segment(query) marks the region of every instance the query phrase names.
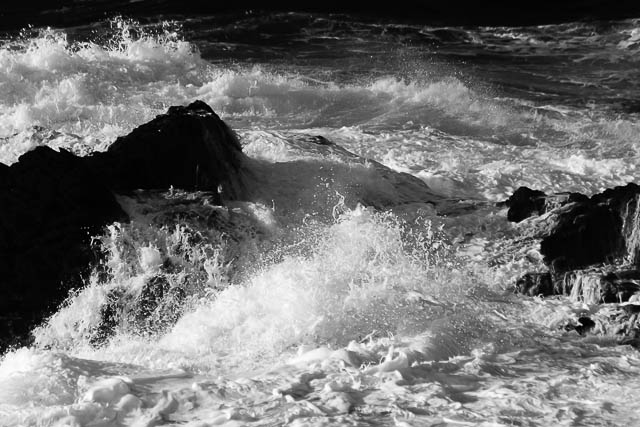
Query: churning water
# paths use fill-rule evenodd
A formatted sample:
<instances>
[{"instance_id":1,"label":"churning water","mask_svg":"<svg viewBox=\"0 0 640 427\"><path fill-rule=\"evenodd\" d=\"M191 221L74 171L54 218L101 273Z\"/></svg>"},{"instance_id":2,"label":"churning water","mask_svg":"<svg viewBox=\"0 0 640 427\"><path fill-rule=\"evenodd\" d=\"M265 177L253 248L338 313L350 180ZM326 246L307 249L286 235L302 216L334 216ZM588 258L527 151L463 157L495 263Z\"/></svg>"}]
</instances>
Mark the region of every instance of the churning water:
<instances>
[{"instance_id":1,"label":"churning water","mask_svg":"<svg viewBox=\"0 0 640 427\"><path fill-rule=\"evenodd\" d=\"M633 180L638 166L640 21L578 23L520 28L501 27L445 28L360 21L353 17L300 14L247 15L230 22L212 16L142 24L121 18L68 29L29 29L3 38L0 50L0 162L9 164L34 146L46 145L82 154L106 149L113 140L173 106L200 99L208 103L237 133L256 170L255 199L216 207L199 202L171 203L181 196L170 189L147 200L120 198L134 220L129 224L113 224L98 238L105 255L104 266L46 322L34 331L34 346L10 350L0 360L0 424L4 426L303 425L489 426L634 425L640 417L640 354L607 338L583 337L563 329L591 307L576 301L518 297L509 292L516 276L541 264L538 249L521 246L503 211L493 206L522 184L546 191L572 190L589 194ZM471 200L478 208L438 217L432 204L416 203L420 196L406 178L381 166L418 177L444 198ZM137 314L133 302L150 280L161 280L168 290L153 313ZM129 295L115 320L104 329L104 308L115 295ZM320 135L346 149L313 143Z\"/></svg>"}]
</instances>

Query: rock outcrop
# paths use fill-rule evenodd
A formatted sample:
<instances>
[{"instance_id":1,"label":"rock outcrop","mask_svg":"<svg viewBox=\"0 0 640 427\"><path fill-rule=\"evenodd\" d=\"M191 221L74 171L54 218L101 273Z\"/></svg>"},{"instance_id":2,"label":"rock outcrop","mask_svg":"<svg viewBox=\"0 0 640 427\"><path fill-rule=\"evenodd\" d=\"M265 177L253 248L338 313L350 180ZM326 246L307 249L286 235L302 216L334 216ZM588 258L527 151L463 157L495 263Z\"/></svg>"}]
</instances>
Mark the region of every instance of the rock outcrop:
<instances>
[{"instance_id":1,"label":"rock outcrop","mask_svg":"<svg viewBox=\"0 0 640 427\"><path fill-rule=\"evenodd\" d=\"M602 308L591 314L586 314L574 329L582 334L592 331L617 337L620 341L637 343L640 336L640 327L636 311L640 311L640 269L638 252L640 248L640 186L631 183L624 186L616 187L590 197L575 193L549 195L523 187L519 189L504 204L509 207L508 219L515 222L521 222L528 218L522 227L539 239L540 249L547 271L530 272L521 277L515 284L515 292L533 296L567 295L571 299Z\"/></svg>"},{"instance_id":2,"label":"rock outcrop","mask_svg":"<svg viewBox=\"0 0 640 427\"><path fill-rule=\"evenodd\" d=\"M175 324L182 314L184 301L186 296L184 290L178 286L172 286L164 275L157 275L148 279L138 293L132 293L123 288L115 288L108 293L106 303L101 307L100 314L101 321L95 330L91 331L90 343L97 347L105 343L116 331L118 327L126 329L127 333L143 336L149 336L166 330Z\"/></svg>"},{"instance_id":3,"label":"rock outcrop","mask_svg":"<svg viewBox=\"0 0 640 427\"><path fill-rule=\"evenodd\" d=\"M201 101L197 101L186 107L178 106L170 107L168 112L135 129L129 134L119 138L103 153L94 153L84 159L100 176L105 185L116 192L124 192L141 189L167 189L171 186L186 190L221 191L225 199L237 199L243 194L244 188L241 170L244 157L238 140L233 132L213 111L208 105Z\"/></svg>"},{"instance_id":4,"label":"rock outcrop","mask_svg":"<svg viewBox=\"0 0 640 427\"><path fill-rule=\"evenodd\" d=\"M171 107L168 112L139 127L126 136L119 138L103 153L96 153L83 158L64 150L56 151L47 147L39 147L23 155L11 166L0 164L0 319L0 350L12 343L24 343L29 330L53 311L67 296L71 288L81 285L100 256L91 249L91 236L100 234L106 225L115 221L127 221L127 216L116 200L115 195L141 189L160 189L209 190L214 196L213 203L220 204L223 200L240 198L245 186L242 173L244 156L237 138L224 122L203 102L197 101L186 107Z\"/></svg>"},{"instance_id":5,"label":"rock outcrop","mask_svg":"<svg viewBox=\"0 0 640 427\"><path fill-rule=\"evenodd\" d=\"M20 157L18 162L8 167L0 167L0 224L0 313L4 318L0 325L0 347L14 336L24 336L32 325L54 309L66 296L70 288L81 283L81 279L96 258L90 247L90 236L100 233L103 226L111 222L125 220L126 216L112 193L80 158L63 150L57 152L47 147L39 147Z\"/></svg>"},{"instance_id":6,"label":"rock outcrop","mask_svg":"<svg viewBox=\"0 0 640 427\"><path fill-rule=\"evenodd\" d=\"M640 186L631 183L624 186L609 189L590 198L576 193L566 193L548 196L541 193L522 187L505 203L509 208L508 217L511 221L519 222L534 215L547 215L553 219L545 218L548 229L538 229L537 234L541 235L540 250L546 264L556 273L560 273L603 263L611 264L634 251L631 239L634 217L640 214L636 209L637 198L640 193Z\"/></svg>"}]
</instances>

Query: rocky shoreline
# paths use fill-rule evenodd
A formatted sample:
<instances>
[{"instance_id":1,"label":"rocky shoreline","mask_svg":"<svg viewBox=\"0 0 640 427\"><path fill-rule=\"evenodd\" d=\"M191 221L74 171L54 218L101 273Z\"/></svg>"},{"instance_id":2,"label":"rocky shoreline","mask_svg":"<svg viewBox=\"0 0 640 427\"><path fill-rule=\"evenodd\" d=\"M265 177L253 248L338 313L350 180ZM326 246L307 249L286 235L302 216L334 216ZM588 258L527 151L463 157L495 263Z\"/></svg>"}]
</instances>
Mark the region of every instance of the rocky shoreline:
<instances>
[{"instance_id":1,"label":"rocky shoreline","mask_svg":"<svg viewBox=\"0 0 640 427\"><path fill-rule=\"evenodd\" d=\"M378 208L414 203L428 208L440 200L422 181L408 174L395 172L381 164L363 159L320 137L303 138L299 143L305 149L326 151L328 155L348 158L364 172L379 194L373 194L349 168L336 166L326 170L324 163L310 160L271 164L252 160L245 155L235 134L204 102L197 101L185 107L170 107L167 112L118 139L105 151L80 157L64 150L56 151L42 145L23 155L12 166L0 165L0 278L0 315L4 319L0 328L0 351L11 345L24 345L32 341L28 333L54 312L72 291L85 286L91 274L104 269L105 279L110 273L100 264L104 257L97 245L92 245L92 237L103 235L107 226L115 222L130 223L132 205L142 206L144 221L153 216L153 227L174 227L192 222L196 229L210 229L234 239L238 228L253 228L252 220L242 212L230 214L228 209L219 207L240 200L282 205L288 200L293 200L293 205L305 204L312 197L318 205L318 210L331 217L331 204L302 183L307 180L322 182L326 174L342 176L339 190L349 195L349 205L359 203ZM99 329L91 332L91 342L98 346L111 334L116 323L126 321L142 325L157 321L168 326L177 320L184 297L183 285L169 284L163 274L150 277L137 295L119 287L111 291L100 314L102 320ZM300 186L278 187L283 174L300 177ZM274 181L275 193L257 194L255 188L263 181ZM191 239L198 239L197 232L186 230ZM206 276L203 266L198 266L200 276Z\"/></svg>"},{"instance_id":2,"label":"rocky shoreline","mask_svg":"<svg viewBox=\"0 0 640 427\"><path fill-rule=\"evenodd\" d=\"M197 101L186 107L171 107L168 112L139 127L128 135L117 139L106 152L80 157L62 149L58 151L41 145L20 157L18 162L10 166L0 164L0 274L2 280L0 287L0 350L11 344L28 342L29 331L54 311L72 290L81 286L101 258L91 243L91 237L102 234L105 227L114 222L128 221L128 216L116 199L116 195L143 189L168 189L172 186L186 190L209 191L211 204L221 204L221 198L232 199L240 197L244 187L241 170L244 156L235 135L207 104Z\"/></svg>"},{"instance_id":3,"label":"rocky shoreline","mask_svg":"<svg viewBox=\"0 0 640 427\"><path fill-rule=\"evenodd\" d=\"M546 267L543 271L532 271L522 276L515 285L515 292L527 295L547 297L557 295L567 296L571 301L584 303L584 313L578 318L578 324L566 325L566 329L574 329L581 334L589 333L611 337L623 343L640 345L640 325L638 317L640 310L640 248L639 244L640 206L640 186L630 183L588 197L578 193L547 194L521 186L504 204L508 207L508 220L519 223L523 234L537 241Z\"/></svg>"},{"instance_id":4,"label":"rocky shoreline","mask_svg":"<svg viewBox=\"0 0 640 427\"><path fill-rule=\"evenodd\" d=\"M280 173L322 176L323 164L297 161L289 163L265 165L247 158L234 132L204 102L197 101L185 107L175 107L115 141L105 152L80 157L66 151L41 146L21 156L12 166L0 165L0 277L4 278L0 286L0 351L11 345L29 344L29 332L54 312L73 290L84 286L90 274L100 268L101 252L92 242L92 236L102 235L106 227L114 222L129 223L131 212L122 204L121 197L141 198L162 210L169 206L196 223L207 223L205 228L222 230L233 239L234 229L251 222L241 215L230 216L221 206L228 202L260 198L252 189L259 180L276 179ZM622 343L639 343L640 283L640 185L628 184L589 197L578 193L547 194L523 186L497 208L507 208L507 220L517 224L518 233L534 245L542 258L541 268L527 272L514 285L515 292L532 297L564 296L586 306L576 322L564 326L579 333L608 336ZM89 341L94 345L103 344L123 315L142 328L152 322L170 327L180 315L186 291L160 275L150 276L137 295L116 287L110 291L100 314L102 320ZM450 218L476 209L474 202L445 200L415 177L393 171L370 160L370 175L379 191L388 186L383 198L375 198L357 178L345 185L355 202L378 208L423 206ZM358 161L364 160L319 136L299 142L306 148L321 149ZM282 189L284 199L307 197L308 187ZM157 226L176 226L178 219L161 215ZM158 195L175 189L186 197ZM349 176L350 171L331 171ZM268 193L267 201L277 197Z\"/></svg>"}]
</instances>

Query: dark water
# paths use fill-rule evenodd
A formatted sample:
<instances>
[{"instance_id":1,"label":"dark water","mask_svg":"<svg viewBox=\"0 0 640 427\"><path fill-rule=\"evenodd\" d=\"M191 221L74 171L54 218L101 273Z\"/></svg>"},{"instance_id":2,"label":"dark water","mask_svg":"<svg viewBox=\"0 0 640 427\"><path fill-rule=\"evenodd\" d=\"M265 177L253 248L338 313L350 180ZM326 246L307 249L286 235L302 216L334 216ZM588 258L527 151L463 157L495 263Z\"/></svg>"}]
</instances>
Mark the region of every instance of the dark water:
<instances>
[{"instance_id":1,"label":"dark water","mask_svg":"<svg viewBox=\"0 0 640 427\"><path fill-rule=\"evenodd\" d=\"M86 14L74 24L5 33L0 50L0 162L11 163L34 146L64 147L80 154L105 149L114 139L175 105L202 99L236 130L258 176L255 192L263 196L221 209L240 223L231 240L218 231L184 221L168 228L153 225L149 212L175 209L166 201L126 202L135 215L132 225L113 224L101 238L111 279L94 278L35 333L35 345L7 353L0 363L0 424L9 426L232 425L632 425L637 419L639 358L636 351L603 339L584 339L563 329L590 308L581 301L516 298L508 291L517 275L542 266L537 246L527 243L492 202L503 200L522 184L546 191L580 191L587 194L635 180L640 163L638 109L640 20L632 18L522 26L468 26L346 13L274 12L195 14L136 9L136 18L105 19ZM190 303L174 327L140 335L136 324L116 324L112 338L100 349L90 344L109 290L120 289L135 295L149 278L161 274L171 286L188 286ZM477 210L451 218L436 216L431 205L411 204L414 189L395 172L410 173L444 196L486 202ZM319 135L391 169L382 169L346 152L309 142ZM357 194L397 204L391 211L381 212L356 204ZM158 407L173 401L178 405L161 418ZM166 272L162 264L168 259L180 268ZM243 234L249 223L258 232Z\"/></svg>"}]
</instances>

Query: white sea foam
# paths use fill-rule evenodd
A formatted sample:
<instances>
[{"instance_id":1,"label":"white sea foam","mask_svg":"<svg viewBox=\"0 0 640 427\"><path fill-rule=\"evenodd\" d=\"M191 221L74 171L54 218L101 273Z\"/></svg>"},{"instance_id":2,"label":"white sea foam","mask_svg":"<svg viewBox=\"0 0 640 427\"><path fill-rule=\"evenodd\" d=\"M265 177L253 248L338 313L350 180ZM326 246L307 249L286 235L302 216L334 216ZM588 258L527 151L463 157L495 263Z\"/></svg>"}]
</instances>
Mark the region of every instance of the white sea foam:
<instances>
[{"instance_id":1,"label":"white sea foam","mask_svg":"<svg viewBox=\"0 0 640 427\"><path fill-rule=\"evenodd\" d=\"M201 58L195 46L168 29L153 36L125 21L115 21L116 32L106 44L69 42L64 32L45 30L38 36L0 49L0 74L3 109L0 131L0 162L13 163L24 151L41 144L64 147L81 154L106 148L116 136L164 111L168 105L185 103L198 98L207 102L237 129L258 127L263 131L295 128L309 134L311 128L359 153L399 170L412 173L453 196L475 193L493 200L502 199L521 184L549 191L574 190L590 193L612 185L623 183L634 176L638 155L635 146L636 124L628 119L590 118L571 108L558 115L554 111L514 105L511 101L496 99L457 78L445 75L410 80L389 76L362 83L322 83L289 70L276 72L260 66L227 68L211 64ZM243 135L250 140L257 134L248 132Z\"/></svg>"},{"instance_id":2,"label":"white sea foam","mask_svg":"<svg viewBox=\"0 0 640 427\"><path fill-rule=\"evenodd\" d=\"M203 99L238 131L256 174L255 200L219 208L200 203L184 204L173 194L142 202L127 197L119 199L135 219L132 225L113 224L101 239L106 259L87 284L35 332L35 346L10 351L0 359L0 424L10 426L148 426L179 423L191 427L217 425L480 425L579 425L632 425L637 419L639 357L630 347L613 345L612 338L582 338L566 329L594 310L587 285L575 301L524 299L504 293L521 272L542 266L539 250L521 241L500 210L488 205L449 217L435 217L433 204L415 203L424 188L409 185L411 181L335 146L319 144L318 134L360 155L420 178L446 197L501 200L522 184L548 191L573 190L591 193L634 178L638 162L637 141L638 127L634 116L498 96L445 68L399 75L393 66L373 78L317 79L303 67L205 61L194 45L167 26L154 33L137 24L116 19L108 41L76 43L62 31L49 30L6 43L0 50L0 162L13 163L21 153L41 144L70 148L79 154L104 149L116 137L166 110L166 106ZM625 59L637 47L632 23L624 23L625 31L592 40L582 24L522 29L481 29L470 35L460 30L457 38L508 52L555 54L590 39L604 47L594 59ZM135 317L135 301L153 279L169 290L156 298L172 309ZM190 214L180 223L167 225L163 213ZM396 205L391 214L357 204L360 200L381 208ZM562 41L547 40L554 30ZM177 288L187 296L173 300ZM109 318L107 309L125 314ZM577 61L589 56L580 50Z\"/></svg>"}]
</instances>

